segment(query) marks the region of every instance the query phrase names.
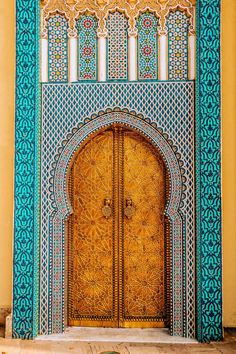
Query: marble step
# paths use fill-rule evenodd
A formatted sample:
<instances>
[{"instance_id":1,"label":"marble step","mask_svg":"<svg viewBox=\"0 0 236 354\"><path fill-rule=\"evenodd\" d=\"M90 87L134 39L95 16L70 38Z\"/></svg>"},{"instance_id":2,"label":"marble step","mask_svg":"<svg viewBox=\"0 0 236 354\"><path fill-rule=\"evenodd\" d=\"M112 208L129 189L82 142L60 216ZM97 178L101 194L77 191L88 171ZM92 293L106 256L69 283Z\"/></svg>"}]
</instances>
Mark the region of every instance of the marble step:
<instances>
[{"instance_id":1,"label":"marble step","mask_svg":"<svg viewBox=\"0 0 236 354\"><path fill-rule=\"evenodd\" d=\"M138 343L167 343L174 344L172 343L185 344L195 344L198 342L194 339L186 338L175 336L170 336L168 329L153 329L147 328L143 329L137 328L109 328L75 327L68 327L65 332L61 334L43 335L38 336L35 340L60 341L69 341L92 342L107 342Z\"/></svg>"}]
</instances>

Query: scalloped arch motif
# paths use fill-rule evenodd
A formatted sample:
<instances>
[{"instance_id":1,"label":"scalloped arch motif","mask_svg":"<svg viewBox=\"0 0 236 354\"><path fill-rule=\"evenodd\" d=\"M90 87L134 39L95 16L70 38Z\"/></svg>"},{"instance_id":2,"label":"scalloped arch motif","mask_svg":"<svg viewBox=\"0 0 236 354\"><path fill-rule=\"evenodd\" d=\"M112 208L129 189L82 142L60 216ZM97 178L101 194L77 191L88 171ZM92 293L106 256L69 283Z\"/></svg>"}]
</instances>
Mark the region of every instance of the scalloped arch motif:
<instances>
[{"instance_id":1,"label":"scalloped arch motif","mask_svg":"<svg viewBox=\"0 0 236 354\"><path fill-rule=\"evenodd\" d=\"M50 179L51 186L50 189L52 192L50 197L53 203L53 207L65 215L64 217L69 216L71 209L68 199L66 183L66 177L69 164L74 154L82 143L86 139L93 133L101 129L114 123L120 123L131 127L145 135L158 149L162 157L166 164L167 171L172 179L170 186L170 198L166 212L171 218L183 205L182 200L185 196L183 192L183 188L186 178L184 175L185 171L183 167L183 162L180 154L177 150L177 146L174 146L172 141L162 129L157 127L157 123L153 122L148 118L144 118L143 114L137 114L133 111L130 112L125 109L115 108L117 109L109 109L102 111L97 115L92 115L91 118L86 118L83 123L73 130L73 132L68 134L67 138L63 142L63 146L58 148L58 153L55 157L55 163L50 175L55 176Z\"/></svg>"},{"instance_id":2,"label":"scalloped arch motif","mask_svg":"<svg viewBox=\"0 0 236 354\"><path fill-rule=\"evenodd\" d=\"M68 31L69 37L74 37L77 35L76 26L76 20L80 14L88 13L93 14L97 17L99 26L98 31L98 36L107 36L106 21L110 12L119 11L124 12L128 19L129 27L129 34L132 35L137 33L136 24L136 20L140 14L148 10L154 13L158 17L160 22L159 33L166 33L167 29L166 24L166 20L170 12L179 9L186 12L187 15L190 19L190 23L189 32L193 34L195 33L195 10L196 0L41 0L41 11L42 15L41 30L41 37L47 37L47 21L49 17L56 13L64 14L68 21L69 25L69 29Z\"/></svg>"},{"instance_id":3,"label":"scalloped arch motif","mask_svg":"<svg viewBox=\"0 0 236 354\"><path fill-rule=\"evenodd\" d=\"M196 186L197 206L196 210L197 232L197 249L196 253L197 261L197 338L201 341L221 340L223 335L222 326L222 306L221 209L220 146L220 0L198 0L197 5L197 70L196 103ZM13 295L13 334L15 338L33 338L38 334L39 292L39 242L40 238L39 223L39 165L40 146L39 103L40 92L39 77L39 16L40 4L39 0L27 0L27 6L25 0L16 0L17 31L16 36L17 45L16 106L15 152L16 150L15 168L14 242Z\"/></svg>"},{"instance_id":4,"label":"scalloped arch motif","mask_svg":"<svg viewBox=\"0 0 236 354\"><path fill-rule=\"evenodd\" d=\"M171 252L171 296L170 312L171 320L170 330L173 335L184 335L183 321L184 303L183 294L181 290L184 286L182 263L183 265L183 258L184 228L185 223L181 215L181 200L184 195L183 192L184 168L179 166L183 164L180 159L180 155L177 151L177 147L169 140L167 135L157 128L156 124L136 113L125 110L116 109L111 111L102 112L98 115L86 120L78 129L74 129L73 134L69 134L68 141L64 141L63 148L59 148L57 156L56 166L50 174L54 176L51 181L52 185L50 189L52 191L51 198L54 202L54 211L51 217L50 236L53 246L52 252L53 256L52 263L52 278L53 290L49 307L51 314L49 314L51 326L50 332L55 333L59 333L63 331L65 326L64 319L64 295L60 290L65 288L64 273L64 253L63 248L65 244L65 228L64 224L67 217L71 212L71 208L67 191L67 177L69 166L74 154L79 148L82 143L86 139L93 133L105 127L115 123L120 123L130 127L144 134L153 144L159 151L166 165L168 171L170 183L169 200L166 209L166 214L170 222Z\"/></svg>"}]
</instances>

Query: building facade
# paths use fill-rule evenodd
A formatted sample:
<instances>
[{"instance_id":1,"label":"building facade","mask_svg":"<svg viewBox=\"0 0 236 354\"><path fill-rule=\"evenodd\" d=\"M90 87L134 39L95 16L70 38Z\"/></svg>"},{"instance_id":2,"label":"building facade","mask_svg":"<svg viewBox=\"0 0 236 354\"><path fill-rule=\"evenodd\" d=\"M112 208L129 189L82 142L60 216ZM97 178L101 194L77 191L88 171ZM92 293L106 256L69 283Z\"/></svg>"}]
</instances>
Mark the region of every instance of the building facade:
<instances>
[{"instance_id":1,"label":"building facade","mask_svg":"<svg viewBox=\"0 0 236 354\"><path fill-rule=\"evenodd\" d=\"M127 326L135 323L139 326L169 326L171 334L197 338L202 341L222 338L220 172L220 115L219 4L199 3L192 1L83 2L45 1L26 9L18 0L17 17L17 58L15 211L13 314L13 333L15 337L30 338L39 334L61 333L68 324L94 325ZM98 259L101 266L104 256L108 259L100 281L91 269ZM104 255L96 247L103 241L104 235L108 235ZM88 158L94 169L81 175ZM90 283L82 277L87 271L91 275ZM91 281L96 283L96 290L91 296ZM97 301L102 305L99 309L90 305ZM91 179L96 170L101 179ZM146 276L158 265L152 278ZM143 286L137 288L137 275ZM102 232L92 230L95 223ZM110 295L104 303L104 291ZM81 265L85 259L89 260L86 267ZM97 166L106 157L108 162ZM163 192L156 194L155 186ZM95 257L89 257L93 249ZM77 287L72 287L76 279ZM100 211L99 217L93 216Z\"/></svg>"}]
</instances>

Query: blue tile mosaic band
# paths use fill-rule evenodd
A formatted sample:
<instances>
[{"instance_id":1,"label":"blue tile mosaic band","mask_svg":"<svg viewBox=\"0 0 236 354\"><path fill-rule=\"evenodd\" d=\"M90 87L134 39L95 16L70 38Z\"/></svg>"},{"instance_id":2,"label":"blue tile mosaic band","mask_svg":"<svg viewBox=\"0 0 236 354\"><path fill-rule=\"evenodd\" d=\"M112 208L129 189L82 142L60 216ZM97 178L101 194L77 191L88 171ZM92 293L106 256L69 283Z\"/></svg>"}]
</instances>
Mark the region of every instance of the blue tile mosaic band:
<instances>
[{"instance_id":1,"label":"blue tile mosaic band","mask_svg":"<svg viewBox=\"0 0 236 354\"><path fill-rule=\"evenodd\" d=\"M16 41L16 55L17 59L16 74L16 103L15 126L15 187L14 210L14 254L13 277L13 337L30 339L37 335L38 331L38 321L39 267L39 195L38 191L39 183L39 171L40 165L38 159L38 155L39 121L38 117L39 107L39 44L39 0L20 1L16 1L16 22L17 26Z\"/></svg>"},{"instance_id":2,"label":"blue tile mosaic band","mask_svg":"<svg viewBox=\"0 0 236 354\"><path fill-rule=\"evenodd\" d=\"M221 227L221 132L221 114L220 109L221 105L220 60L220 0L198 0L197 5L197 76L196 99L196 185L197 211L196 215L197 235L197 306L198 314L197 318L198 340L202 341L221 340L223 335L222 326L222 250Z\"/></svg>"}]
</instances>

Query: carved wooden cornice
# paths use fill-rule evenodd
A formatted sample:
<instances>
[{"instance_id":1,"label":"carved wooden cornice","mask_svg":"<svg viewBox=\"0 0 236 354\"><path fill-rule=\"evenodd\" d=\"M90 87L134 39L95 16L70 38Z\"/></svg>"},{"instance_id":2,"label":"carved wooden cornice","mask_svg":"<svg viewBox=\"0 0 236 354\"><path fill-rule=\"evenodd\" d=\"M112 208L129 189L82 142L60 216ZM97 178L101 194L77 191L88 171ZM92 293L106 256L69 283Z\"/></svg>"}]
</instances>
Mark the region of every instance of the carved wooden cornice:
<instances>
[{"instance_id":1,"label":"carved wooden cornice","mask_svg":"<svg viewBox=\"0 0 236 354\"><path fill-rule=\"evenodd\" d=\"M60 13L66 17L68 21L69 27L68 33L71 38L77 35L76 26L76 21L81 14L86 13L95 15L98 20L99 25L98 32L98 36L107 36L106 24L106 20L110 12L119 11L124 12L128 19L129 23L129 35L136 35L136 19L138 18L139 14L148 10L156 14L159 19L160 27L159 33L167 33L166 20L170 12L179 9L186 13L190 20L189 34L194 34L195 30L195 10L196 0L41 0L42 24L42 36L47 37L47 21L50 16L56 13Z\"/></svg>"}]
</instances>

